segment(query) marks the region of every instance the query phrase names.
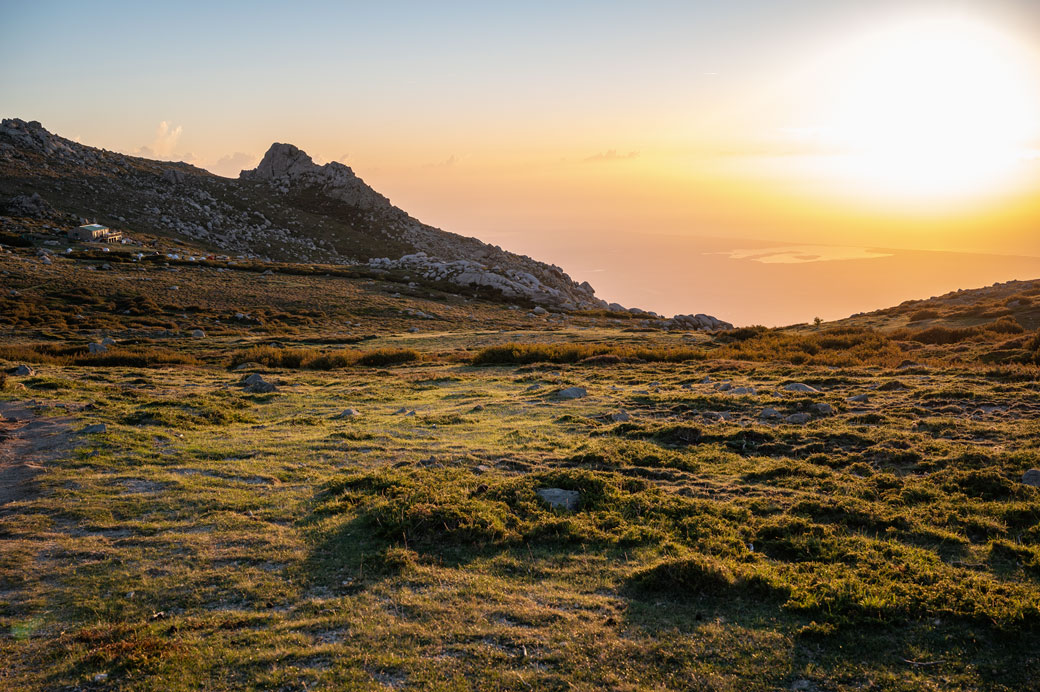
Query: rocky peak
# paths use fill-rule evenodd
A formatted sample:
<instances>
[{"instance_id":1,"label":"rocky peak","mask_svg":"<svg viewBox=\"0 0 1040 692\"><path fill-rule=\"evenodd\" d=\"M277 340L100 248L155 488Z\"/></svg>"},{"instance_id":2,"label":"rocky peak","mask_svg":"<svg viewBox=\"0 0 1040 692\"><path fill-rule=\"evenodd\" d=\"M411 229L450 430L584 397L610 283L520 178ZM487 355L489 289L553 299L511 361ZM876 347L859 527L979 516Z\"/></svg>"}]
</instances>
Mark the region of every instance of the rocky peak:
<instances>
[{"instance_id":1,"label":"rocky peak","mask_svg":"<svg viewBox=\"0 0 1040 692\"><path fill-rule=\"evenodd\" d=\"M273 143L256 169L241 171L240 180L264 181L286 193L293 186L320 187L326 195L364 209L390 207L390 201L367 185L349 167L337 162L332 162L321 166L317 165L307 153L292 144Z\"/></svg>"},{"instance_id":2,"label":"rocky peak","mask_svg":"<svg viewBox=\"0 0 1040 692\"><path fill-rule=\"evenodd\" d=\"M273 143L257 167L251 170L242 170L240 178L255 180L273 180L285 178L297 178L306 174L312 174L320 170L319 166L312 161L311 157L294 145L285 143Z\"/></svg>"}]
</instances>

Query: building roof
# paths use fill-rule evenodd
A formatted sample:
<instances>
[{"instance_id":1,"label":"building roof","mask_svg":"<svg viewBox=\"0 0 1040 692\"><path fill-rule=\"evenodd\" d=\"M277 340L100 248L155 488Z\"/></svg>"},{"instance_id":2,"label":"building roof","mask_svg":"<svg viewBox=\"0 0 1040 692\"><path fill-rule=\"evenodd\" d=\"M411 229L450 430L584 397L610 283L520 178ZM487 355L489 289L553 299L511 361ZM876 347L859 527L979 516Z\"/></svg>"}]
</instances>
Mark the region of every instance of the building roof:
<instances>
[{"instance_id":1,"label":"building roof","mask_svg":"<svg viewBox=\"0 0 1040 692\"><path fill-rule=\"evenodd\" d=\"M98 224L85 224L87 225L82 225L77 228L94 231L99 230L108 230L108 227Z\"/></svg>"}]
</instances>

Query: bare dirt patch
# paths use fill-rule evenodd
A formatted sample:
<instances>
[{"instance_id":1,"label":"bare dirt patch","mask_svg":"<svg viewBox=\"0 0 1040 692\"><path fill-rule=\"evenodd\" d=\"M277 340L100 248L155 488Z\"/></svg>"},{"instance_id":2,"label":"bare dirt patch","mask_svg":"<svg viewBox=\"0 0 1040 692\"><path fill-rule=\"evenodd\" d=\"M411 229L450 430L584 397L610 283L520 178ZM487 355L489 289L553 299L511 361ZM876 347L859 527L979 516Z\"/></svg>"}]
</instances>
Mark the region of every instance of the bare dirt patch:
<instances>
[{"instance_id":1,"label":"bare dirt patch","mask_svg":"<svg viewBox=\"0 0 1040 692\"><path fill-rule=\"evenodd\" d=\"M72 417L45 417L36 415L22 402L0 402L0 509L9 503L30 498L35 492L33 478L44 469L45 464L70 451L74 446L74 436L71 430Z\"/></svg>"}]
</instances>

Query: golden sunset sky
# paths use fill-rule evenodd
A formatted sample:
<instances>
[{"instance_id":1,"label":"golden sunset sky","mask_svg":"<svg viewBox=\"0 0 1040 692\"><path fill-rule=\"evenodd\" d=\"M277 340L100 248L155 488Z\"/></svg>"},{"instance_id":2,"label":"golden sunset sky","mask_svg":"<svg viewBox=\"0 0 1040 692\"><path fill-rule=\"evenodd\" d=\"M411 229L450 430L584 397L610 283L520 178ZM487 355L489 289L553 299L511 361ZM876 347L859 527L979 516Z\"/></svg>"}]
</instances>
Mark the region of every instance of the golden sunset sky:
<instances>
[{"instance_id":1,"label":"golden sunset sky","mask_svg":"<svg viewBox=\"0 0 1040 692\"><path fill-rule=\"evenodd\" d=\"M39 120L50 130L93 146L194 163L226 176L255 165L272 141L295 143L320 162L339 160L400 206L427 223L526 252L562 235L604 243L615 237L698 236L799 243L1040 256L1040 3L1033 0L737 0L732 2L408 3L299 2L120 3L36 2L5 5L0 40L0 108L4 116ZM568 267L575 256L541 258Z\"/></svg>"}]
</instances>

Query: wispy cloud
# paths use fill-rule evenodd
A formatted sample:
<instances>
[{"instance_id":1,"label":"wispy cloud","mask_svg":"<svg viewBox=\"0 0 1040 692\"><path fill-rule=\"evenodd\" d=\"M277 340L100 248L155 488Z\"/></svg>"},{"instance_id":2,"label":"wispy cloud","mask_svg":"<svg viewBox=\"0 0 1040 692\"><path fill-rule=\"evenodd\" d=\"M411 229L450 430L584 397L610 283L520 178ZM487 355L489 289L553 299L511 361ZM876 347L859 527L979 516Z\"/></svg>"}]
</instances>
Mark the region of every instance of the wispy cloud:
<instances>
[{"instance_id":1,"label":"wispy cloud","mask_svg":"<svg viewBox=\"0 0 1040 692\"><path fill-rule=\"evenodd\" d=\"M599 152L582 160L588 163L611 162L630 160L637 158L639 155L639 151L632 151L625 153L620 153L615 149L611 149L604 152Z\"/></svg>"},{"instance_id":2,"label":"wispy cloud","mask_svg":"<svg viewBox=\"0 0 1040 692\"><path fill-rule=\"evenodd\" d=\"M445 160L438 162L428 163L423 165L424 168L445 168L452 167L459 163L459 158L452 154Z\"/></svg>"},{"instance_id":3,"label":"wispy cloud","mask_svg":"<svg viewBox=\"0 0 1040 692\"><path fill-rule=\"evenodd\" d=\"M223 156L213 164L205 167L216 174L228 177L237 177L242 170L250 169L255 167L259 160L257 155L240 152L237 152Z\"/></svg>"},{"instance_id":4,"label":"wispy cloud","mask_svg":"<svg viewBox=\"0 0 1040 692\"><path fill-rule=\"evenodd\" d=\"M147 158L168 160L174 158L185 160L190 160L194 157L189 154L174 154L183 130L182 126L171 127L170 123L162 120L157 127L155 137L150 146L141 146L134 154Z\"/></svg>"}]
</instances>

